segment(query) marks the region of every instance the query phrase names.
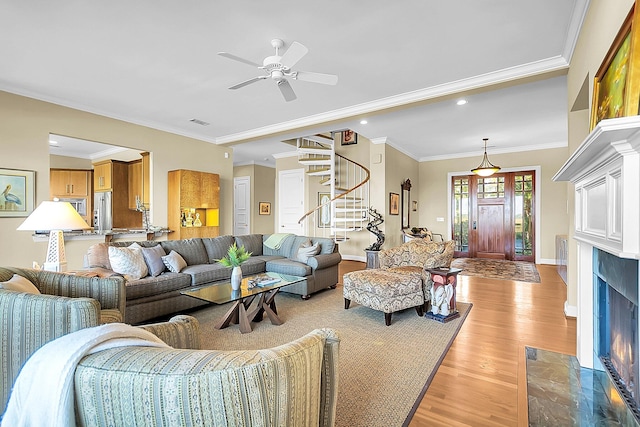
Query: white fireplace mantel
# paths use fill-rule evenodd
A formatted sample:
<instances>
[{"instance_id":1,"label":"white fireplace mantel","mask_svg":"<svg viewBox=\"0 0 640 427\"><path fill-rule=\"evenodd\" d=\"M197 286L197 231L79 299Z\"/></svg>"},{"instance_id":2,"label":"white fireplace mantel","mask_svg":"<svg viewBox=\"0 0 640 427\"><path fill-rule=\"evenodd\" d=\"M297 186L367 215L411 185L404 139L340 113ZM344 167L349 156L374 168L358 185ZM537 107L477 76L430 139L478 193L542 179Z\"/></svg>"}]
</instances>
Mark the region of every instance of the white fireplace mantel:
<instances>
[{"instance_id":1,"label":"white fireplace mantel","mask_svg":"<svg viewBox=\"0 0 640 427\"><path fill-rule=\"evenodd\" d=\"M594 353L594 316L593 247L598 248L622 258L640 259L640 115L622 118L602 120L587 137L554 177L553 181L571 181L575 186L575 224L574 237L576 241L577 317L577 342L576 355L582 367L600 369L598 359Z\"/></svg>"},{"instance_id":2,"label":"white fireplace mantel","mask_svg":"<svg viewBox=\"0 0 640 427\"><path fill-rule=\"evenodd\" d=\"M575 224L574 237L577 241L586 243L623 258L640 259L640 115L621 118L602 120L588 136L553 178L554 181L571 181L575 186Z\"/></svg>"}]
</instances>

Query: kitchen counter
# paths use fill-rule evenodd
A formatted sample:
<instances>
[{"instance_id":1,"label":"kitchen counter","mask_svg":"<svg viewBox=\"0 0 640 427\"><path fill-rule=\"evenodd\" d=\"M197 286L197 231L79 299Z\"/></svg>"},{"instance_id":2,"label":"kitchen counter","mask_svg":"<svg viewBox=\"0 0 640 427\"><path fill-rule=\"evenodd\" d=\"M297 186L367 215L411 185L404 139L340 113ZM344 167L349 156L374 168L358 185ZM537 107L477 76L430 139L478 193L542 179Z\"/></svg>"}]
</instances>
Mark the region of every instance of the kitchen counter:
<instances>
[{"instance_id":1,"label":"kitchen counter","mask_svg":"<svg viewBox=\"0 0 640 427\"><path fill-rule=\"evenodd\" d=\"M168 229L162 229L155 231L149 231L142 229L114 229L100 232L95 230L75 231L64 232L64 237L65 241L74 240L103 240L106 242L111 242L114 238L121 239L129 239L134 240L146 235L146 240L154 240L154 238L163 236L173 231ZM37 242L42 241L48 241L49 237L49 233L37 233L33 235L33 240Z\"/></svg>"}]
</instances>

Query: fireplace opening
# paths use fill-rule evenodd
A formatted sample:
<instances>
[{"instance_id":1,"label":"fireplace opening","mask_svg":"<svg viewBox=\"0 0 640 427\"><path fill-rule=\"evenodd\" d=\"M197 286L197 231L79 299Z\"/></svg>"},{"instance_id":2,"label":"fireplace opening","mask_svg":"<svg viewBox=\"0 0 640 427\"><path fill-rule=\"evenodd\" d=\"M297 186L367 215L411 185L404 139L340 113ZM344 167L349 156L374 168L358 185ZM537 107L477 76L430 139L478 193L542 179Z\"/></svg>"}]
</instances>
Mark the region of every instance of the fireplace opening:
<instances>
[{"instance_id":1,"label":"fireplace opening","mask_svg":"<svg viewBox=\"0 0 640 427\"><path fill-rule=\"evenodd\" d=\"M594 247L594 280L596 300L598 305L596 312L596 335L594 342L596 355L616 386L627 405L635 415L636 419L640 420L639 358L638 323L638 260L619 258Z\"/></svg>"}]
</instances>

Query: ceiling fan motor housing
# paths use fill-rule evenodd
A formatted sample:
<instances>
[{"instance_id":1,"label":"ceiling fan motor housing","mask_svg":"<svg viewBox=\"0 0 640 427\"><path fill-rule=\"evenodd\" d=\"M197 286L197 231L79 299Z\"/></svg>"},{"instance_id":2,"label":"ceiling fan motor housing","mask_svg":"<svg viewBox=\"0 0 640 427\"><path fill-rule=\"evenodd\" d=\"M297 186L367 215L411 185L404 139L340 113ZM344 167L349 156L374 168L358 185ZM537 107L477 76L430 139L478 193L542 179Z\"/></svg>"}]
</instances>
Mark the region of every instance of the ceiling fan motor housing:
<instances>
[{"instance_id":1,"label":"ceiling fan motor housing","mask_svg":"<svg viewBox=\"0 0 640 427\"><path fill-rule=\"evenodd\" d=\"M272 79L278 82L282 81L288 76L287 71L288 71L287 67L283 66L280 61L282 56L270 56L265 58L263 62L263 69L269 73Z\"/></svg>"}]
</instances>

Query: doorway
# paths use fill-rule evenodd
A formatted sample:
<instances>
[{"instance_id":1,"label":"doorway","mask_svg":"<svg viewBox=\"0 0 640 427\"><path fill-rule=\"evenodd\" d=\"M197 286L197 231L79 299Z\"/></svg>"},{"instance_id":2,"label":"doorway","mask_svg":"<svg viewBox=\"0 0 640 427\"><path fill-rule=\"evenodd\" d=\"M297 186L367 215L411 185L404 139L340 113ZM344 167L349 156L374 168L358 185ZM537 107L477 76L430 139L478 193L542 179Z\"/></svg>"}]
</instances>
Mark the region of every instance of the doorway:
<instances>
[{"instance_id":1,"label":"doorway","mask_svg":"<svg viewBox=\"0 0 640 427\"><path fill-rule=\"evenodd\" d=\"M474 175L452 177L451 187L452 213L452 238L456 241L455 257L471 257L526 261L535 262L535 221L536 207L535 170L495 174L489 177L481 177Z\"/></svg>"},{"instance_id":2,"label":"doorway","mask_svg":"<svg viewBox=\"0 0 640 427\"><path fill-rule=\"evenodd\" d=\"M279 220L278 233L289 233L301 235L305 235L302 225L297 222L305 214L304 205L304 169L294 169L288 170L280 171L278 177L278 216Z\"/></svg>"},{"instance_id":3,"label":"doorway","mask_svg":"<svg viewBox=\"0 0 640 427\"><path fill-rule=\"evenodd\" d=\"M250 234L250 208L251 204L250 181L250 176L245 176L241 177L234 177L234 236Z\"/></svg>"}]
</instances>

